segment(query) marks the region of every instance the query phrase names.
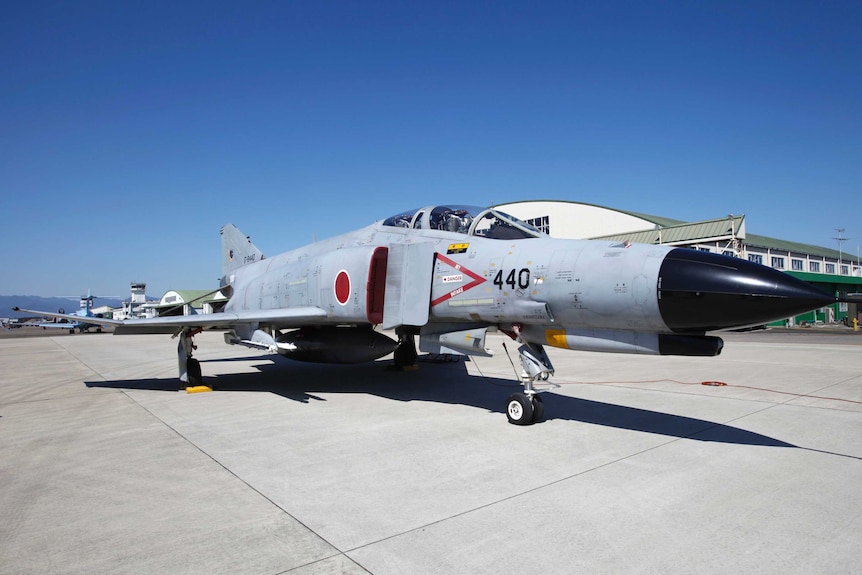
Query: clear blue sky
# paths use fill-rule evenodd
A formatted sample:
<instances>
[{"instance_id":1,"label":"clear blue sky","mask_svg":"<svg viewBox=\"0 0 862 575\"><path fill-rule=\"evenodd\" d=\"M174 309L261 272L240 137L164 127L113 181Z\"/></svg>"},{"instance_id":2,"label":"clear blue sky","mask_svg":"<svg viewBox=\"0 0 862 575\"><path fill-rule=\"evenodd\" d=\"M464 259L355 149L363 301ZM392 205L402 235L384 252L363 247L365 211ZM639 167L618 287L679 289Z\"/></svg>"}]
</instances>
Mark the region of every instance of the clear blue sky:
<instances>
[{"instance_id":1,"label":"clear blue sky","mask_svg":"<svg viewBox=\"0 0 862 575\"><path fill-rule=\"evenodd\" d=\"M836 228L846 228L844 250L853 253L862 241L862 224L856 203L862 189L862 5L858 2L415 2L39 2L6 2L0 22L0 200L6 249L0 252L0 294L62 295L90 290L99 295L127 295L130 280L146 281L153 297L171 288L215 288L220 269L218 229L234 222L268 255L365 225L404 209L448 201L481 205L531 199L570 199L690 221L745 213L749 232L836 248Z\"/></svg>"}]
</instances>

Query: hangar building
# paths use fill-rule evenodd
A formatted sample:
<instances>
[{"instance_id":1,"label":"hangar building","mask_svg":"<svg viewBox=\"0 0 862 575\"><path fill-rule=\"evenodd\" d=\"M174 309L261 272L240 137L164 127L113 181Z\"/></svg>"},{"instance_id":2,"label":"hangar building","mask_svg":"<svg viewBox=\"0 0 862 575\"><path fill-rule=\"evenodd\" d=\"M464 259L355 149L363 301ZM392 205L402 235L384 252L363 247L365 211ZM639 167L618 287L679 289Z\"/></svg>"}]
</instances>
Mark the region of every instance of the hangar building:
<instances>
[{"instance_id":1,"label":"hangar building","mask_svg":"<svg viewBox=\"0 0 862 575\"><path fill-rule=\"evenodd\" d=\"M832 249L747 233L745 215L730 215L712 220L688 222L579 202L552 200L509 202L498 206L501 210L529 223L553 237L575 239L597 239L678 246L739 257L778 269L815 285L827 292L839 295L862 292L862 268L857 257ZM857 317L862 323L862 315L855 304L838 303L794 318L789 318L785 323L790 325L843 322L848 323Z\"/></svg>"},{"instance_id":2,"label":"hangar building","mask_svg":"<svg viewBox=\"0 0 862 575\"><path fill-rule=\"evenodd\" d=\"M209 314L219 310L226 299L218 291L206 290L168 290L160 299L159 303L154 306L159 316L178 315Z\"/></svg>"}]
</instances>

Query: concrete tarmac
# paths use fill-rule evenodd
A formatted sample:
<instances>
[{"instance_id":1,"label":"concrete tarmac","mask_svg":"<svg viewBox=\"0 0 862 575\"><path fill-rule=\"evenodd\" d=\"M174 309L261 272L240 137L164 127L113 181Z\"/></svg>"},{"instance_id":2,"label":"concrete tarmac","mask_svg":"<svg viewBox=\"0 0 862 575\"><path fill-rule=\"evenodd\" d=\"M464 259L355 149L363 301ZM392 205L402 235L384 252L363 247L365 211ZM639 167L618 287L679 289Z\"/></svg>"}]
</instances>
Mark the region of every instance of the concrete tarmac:
<instances>
[{"instance_id":1,"label":"concrete tarmac","mask_svg":"<svg viewBox=\"0 0 862 575\"><path fill-rule=\"evenodd\" d=\"M503 411L507 395L518 390L500 335L490 338L496 357L453 362L426 360L414 372L385 372L386 361L354 366L323 366L297 363L224 344L218 332L195 337L206 383L215 384L213 393L177 392L176 342L167 336L59 335L0 340L0 574L103 573L372 574L771 573L856 573L862 548L862 337L813 333L725 334L725 351L717 358L655 357L549 350L561 387L544 395L545 421L529 427L509 426Z\"/></svg>"}]
</instances>

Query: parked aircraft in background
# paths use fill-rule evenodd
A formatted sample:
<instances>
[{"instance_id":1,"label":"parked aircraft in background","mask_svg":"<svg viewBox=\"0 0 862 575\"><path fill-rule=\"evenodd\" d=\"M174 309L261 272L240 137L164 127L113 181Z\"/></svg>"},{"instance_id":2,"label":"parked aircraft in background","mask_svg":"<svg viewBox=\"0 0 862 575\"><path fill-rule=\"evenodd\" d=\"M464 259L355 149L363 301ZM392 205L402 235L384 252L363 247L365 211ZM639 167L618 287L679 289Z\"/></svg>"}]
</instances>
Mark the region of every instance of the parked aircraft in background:
<instances>
[{"instance_id":1,"label":"parked aircraft in background","mask_svg":"<svg viewBox=\"0 0 862 575\"><path fill-rule=\"evenodd\" d=\"M221 228L222 256L221 292L229 299L218 313L120 321L95 317L91 322L115 327L115 333L169 333L178 338L180 381L189 387L203 384L200 364L192 357L194 336L204 330L224 329L226 343L262 349L301 361L344 363L370 361L394 352L394 365L404 367L416 362L415 336L421 351L491 355L485 344L487 332L499 330L518 342L524 392L509 396L505 410L510 423L525 425L543 418L542 385L555 372L543 346L592 351L648 354L714 356L721 352L723 341L705 332L761 324L795 315L836 301L834 297L779 271L744 260L685 248L601 241L554 239L494 208L442 205L403 212L357 231L268 258L231 224ZM36 314L75 319L71 315L24 310ZM373 328L394 329L397 341Z\"/></svg>"},{"instance_id":2,"label":"parked aircraft in background","mask_svg":"<svg viewBox=\"0 0 862 575\"><path fill-rule=\"evenodd\" d=\"M102 330L102 325L95 322L84 321L85 319L94 318L101 319L103 315L92 313L92 301L99 298L90 294L89 289L87 295L80 297L80 309L67 315L62 308L55 314L46 312L36 312L40 315L57 318L57 321L49 322L42 322L35 325L44 329L61 329L68 330L70 334L74 334L76 330L82 333L87 332L94 327L100 334Z\"/></svg>"},{"instance_id":3,"label":"parked aircraft in background","mask_svg":"<svg viewBox=\"0 0 862 575\"><path fill-rule=\"evenodd\" d=\"M0 327L5 330L9 330L19 328L23 325L19 322L18 318L2 318L0 321Z\"/></svg>"}]
</instances>

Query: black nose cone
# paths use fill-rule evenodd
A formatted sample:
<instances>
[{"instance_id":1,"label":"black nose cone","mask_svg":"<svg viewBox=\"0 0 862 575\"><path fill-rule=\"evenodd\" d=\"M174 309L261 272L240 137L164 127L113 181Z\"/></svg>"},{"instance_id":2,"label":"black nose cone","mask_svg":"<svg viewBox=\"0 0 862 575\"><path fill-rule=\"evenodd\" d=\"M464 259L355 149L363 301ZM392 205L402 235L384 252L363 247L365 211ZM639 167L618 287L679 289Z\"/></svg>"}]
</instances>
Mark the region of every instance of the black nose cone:
<instances>
[{"instance_id":1,"label":"black nose cone","mask_svg":"<svg viewBox=\"0 0 862 575\"><path fill-rule=\"evenodd\" d=\"M780 271L737 258L683 248L677 248L668 253L661 266L658 282L659 307L663 320L673 332L692 333L762 324L800 314L835 302L835 298L805 282Z\"/></svg>"}]
</instances>

